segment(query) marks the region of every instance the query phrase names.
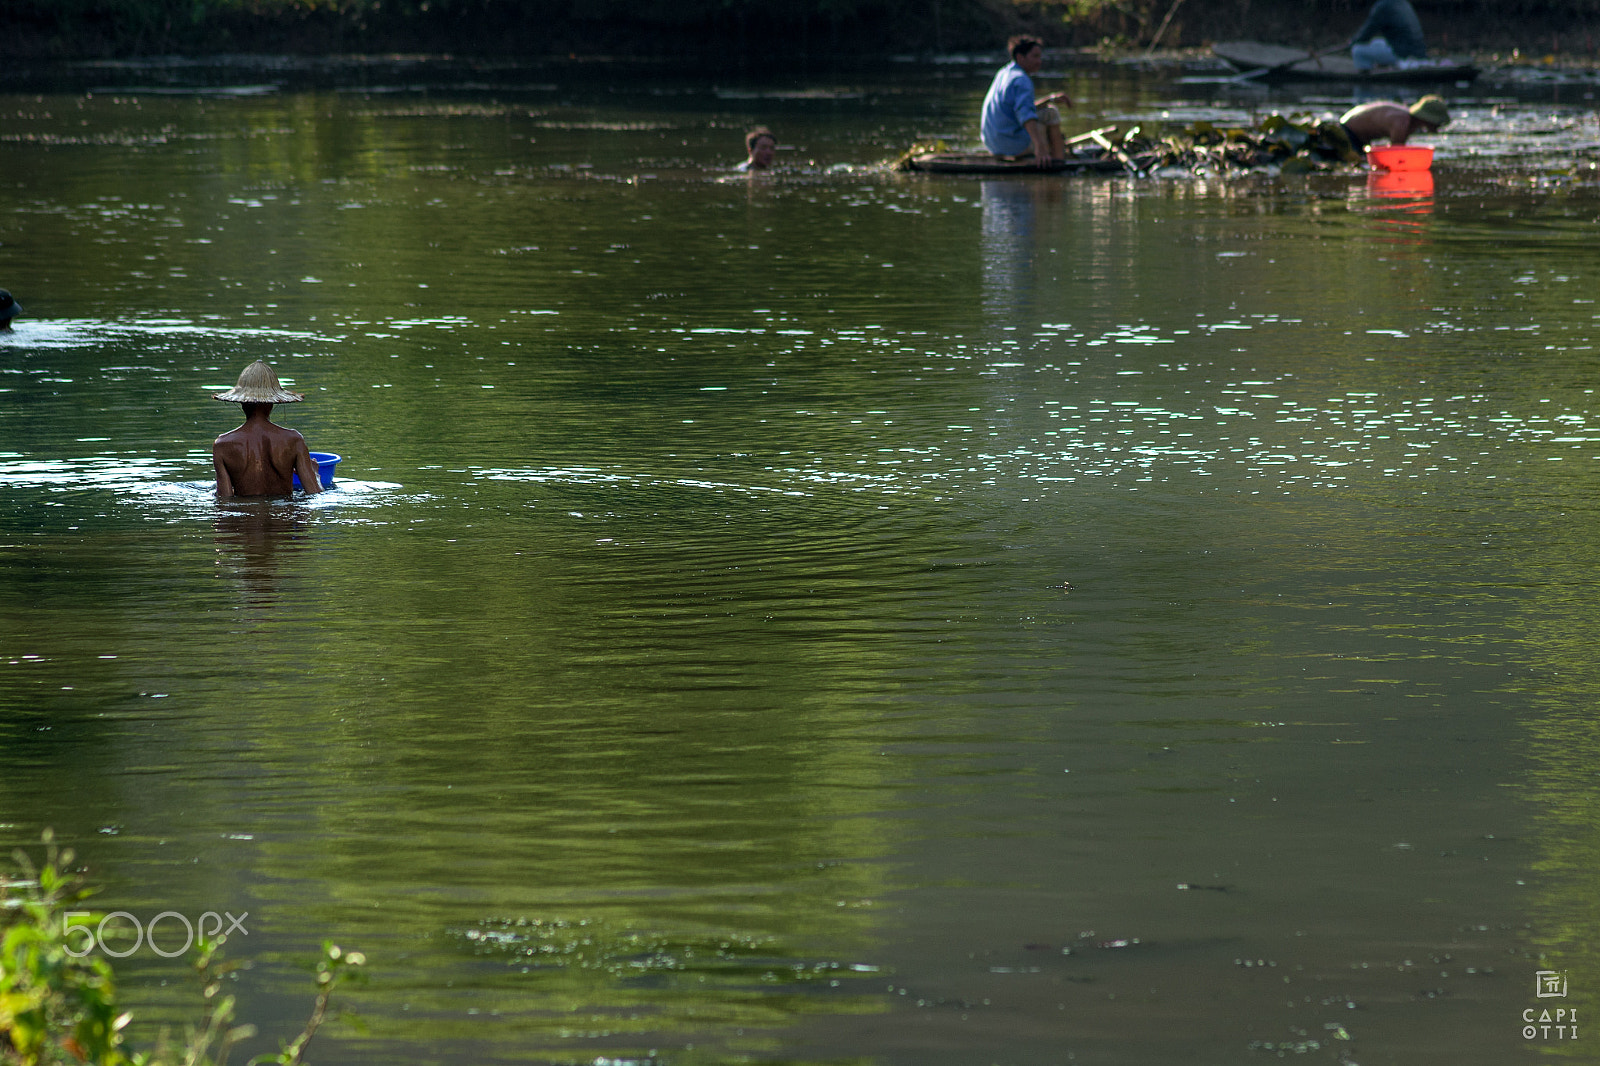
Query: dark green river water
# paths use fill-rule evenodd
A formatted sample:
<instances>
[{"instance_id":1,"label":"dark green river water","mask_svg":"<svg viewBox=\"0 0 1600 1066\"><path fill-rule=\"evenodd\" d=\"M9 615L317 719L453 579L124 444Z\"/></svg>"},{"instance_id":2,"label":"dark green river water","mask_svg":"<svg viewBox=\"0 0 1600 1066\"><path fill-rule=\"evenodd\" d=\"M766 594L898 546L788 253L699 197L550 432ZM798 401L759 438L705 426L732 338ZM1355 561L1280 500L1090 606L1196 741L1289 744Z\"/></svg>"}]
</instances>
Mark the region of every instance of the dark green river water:
<instances>
[{"instance_id":1,"label":"dark green river water","mask_svg":"<svg viewBox=\"0 0 1600 1066\"><path fill-rule=\"evenodd\" d=\"M327 937L370 956L371 982L342 997L366 1025L330 1024L311 1057L325 1063L1231 1064L1273 1061L1475 1064L1600 1059L1586 1017L1600 999L1600 666L1595 653L1600 473L1597 220L1590 107L1457 91L1430 187L1390 189L1363 175L1197 180L926 179L881 167L916 135L966 131L989 72L952 66L946 73L722 88L639 74L437 84L410 67L350 85L191 93L145 69L109 69L86 91L0 96L0 279L25 309L0 351L0 844L35 845L47 825L81 853L104 910L248 913L228 947L259 1051L298 1030L311 986L297 965ZM341 460L337 490L311 499L215 502L209 441L237 423L237 409L209 398L260 357L308 397L274 415ZM1075 68L1072 123L1244 116L1295 103ZM117 965L140 1041L190 1013L186 967L142 949ZM753 121L778 129L780 172L751 179L728 171ZM1524 1034L1525 1010L1577 1009L1577 1038ZM1539 970L1566 972L1566 998L1535 998Z\"/></svg>"}]
</instances>

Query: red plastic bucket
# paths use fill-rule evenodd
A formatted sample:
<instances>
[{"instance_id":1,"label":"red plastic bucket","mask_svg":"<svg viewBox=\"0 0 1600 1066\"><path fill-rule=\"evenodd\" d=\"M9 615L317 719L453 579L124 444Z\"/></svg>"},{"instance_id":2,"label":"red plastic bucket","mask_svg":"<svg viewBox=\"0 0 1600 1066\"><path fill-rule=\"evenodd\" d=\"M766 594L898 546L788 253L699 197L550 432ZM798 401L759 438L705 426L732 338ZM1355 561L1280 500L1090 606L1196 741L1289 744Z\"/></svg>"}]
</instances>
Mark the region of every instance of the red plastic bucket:
<instances>
[{"instance_id":1,"label":"red plastic bucket","mask_svg":"<svg viewBox=\"0 0 1600 1066\"><path fill-rule=\"evenodd\" d=\"M1434 150L1430 147L1404 145L1398 146L1367 147L1366 151L1369 164L1372 168L1392 171L1425 171L1430 169Z\"/></svg>"}]
</instances>

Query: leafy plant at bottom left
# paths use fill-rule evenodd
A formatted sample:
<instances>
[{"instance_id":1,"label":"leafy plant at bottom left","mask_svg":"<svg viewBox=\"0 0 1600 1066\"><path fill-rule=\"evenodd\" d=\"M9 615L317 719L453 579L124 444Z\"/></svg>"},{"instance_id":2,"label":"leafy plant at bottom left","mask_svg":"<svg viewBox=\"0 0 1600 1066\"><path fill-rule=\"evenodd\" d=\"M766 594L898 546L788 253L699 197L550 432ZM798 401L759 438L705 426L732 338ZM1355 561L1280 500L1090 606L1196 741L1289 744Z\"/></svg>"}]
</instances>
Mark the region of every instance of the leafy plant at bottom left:
<instances>
[{"instance_id":1,"label":"leafy plant at bottom left","mask_svg":"<svg viewBox=\"0 0 1600 1066\"><path fill-rule=\"evenodd\" d=\"M91 895L78 876L64 871L73 862L72 852L58 850L48 830L43 838L47 849L44 864L36 867L20 849L14 856L22 877L0 879L0 989L0 1061L15 1061L30 1066L68 1062L112 1065L128 1061L121 1049L122 1033L131 1017L117 1008L113 974L106 960L71 950L64 911Z\"/></svg>"},{"instance_id":2,"label":"leafy plant at bottom left","mask_svg":"<svg viewBox=\"0 0 1600 1066\"><path fill-rule=\"evenodd\" d=\"M203 1023L189 1028L183 1047L174 1047L164 1037L152 1053L130 1053L124 1049L124 1032L132 1016L118 1007L113 972L107 960L92 954L85 945L87 930L69 919L98 918L95 914L71 909L92 895L79 874L71 872L72 851L58 849L48 829L43 836L46 852L43 864L35 866L22 850L14 854L19 876L0 875L0 1064L7 1066L61 1066L68 1063L112 1066L222 1066L232 1045L254 1033L252 1026L233 1026L234 997L221 995L222 967L214 960L224 938L202 940L196 963L203 991Z\"/></svg>"}]
</instances>

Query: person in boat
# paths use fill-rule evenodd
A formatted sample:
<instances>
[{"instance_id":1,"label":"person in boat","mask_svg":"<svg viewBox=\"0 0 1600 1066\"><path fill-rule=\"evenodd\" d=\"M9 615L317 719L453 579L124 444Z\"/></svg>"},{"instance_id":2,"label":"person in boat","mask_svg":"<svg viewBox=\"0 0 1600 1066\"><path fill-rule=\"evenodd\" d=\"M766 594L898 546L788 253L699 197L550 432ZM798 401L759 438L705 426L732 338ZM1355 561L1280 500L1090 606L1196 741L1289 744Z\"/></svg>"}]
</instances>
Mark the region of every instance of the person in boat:
<instances>
[{"instance_id":1,"label":"person in boat","mask_svg":"<svg viewBox=\"0 0 1600 1066\"><path fill-rule=\"evenodd\" d=\"M736 169L744 171L769 170L773 164L777 143L775 134L766 126L758 126L748 131L744 138L747 150L747 160Z\"/></svg>"},{"instance_id":2,"label":"person in boat","mask_svg":"<svg viewBox=\"0 0 1600 1066\"><path fill-rule=\"evenodd\" d=\"M215 395L216 400L241 403L245 420L240 427L215 439L213 450L217 497L287 495L292 491L292 476L297 473L305 493L322 492L319 470L300 432L273 424L270 419L274 404L302 401L303 395L283 389L270 365L258 360L244 369L233 389Z\"/></svg>"},{"instance_id":3,"label":"person in boat","mask_svg":"<svg viewBox=\"0 0 1600 1066\"><path fill-rule=\"evenodd\" d=\"M1433 133L1451 121L1445 101L1439 96L1430 94L1423 97L1409 107L1390 101L1373 102L1357 106L1340 117L1339 124L1358 153L1374 141L1386 141L1392 145L1404 145L1412 134L1419 132Z\"/></svg>"},{"instance_id":4,"label":"person in boat","mask_svg":"<svg viewBox=\"0 0 1600 1066\"><path fill-rule=\"evenodd\" d=\"M1349 46L1352 59L1359 70L1367 71L1377 67L1395 67L1426 59L1427 51L1420 21L1409 0L1376 0L1362 25L1350 39Z\"/></svg>"},{"instance_id":5,"label":"person in boat","mask_svg":"<svg viewBox=\"0 0 1600 1066\"><path fill-rule=\"evenodd\" d=\"M20 306L9 291L0 289L0 331L6 331L12 329L12 320L21 310Z\"/></svg>"},{"instance_id":6,"label":"person in boat","mask_svg":"<svg viewBox=\"0 0 1600 1066\"><path fill-rule=\"evenodd\" d=\"M1059 109L1051 105L1059 101L1070 108L1072 100L1062 91L1035 99L1031 76L1042 67L1042 42L1036 37L1022 35L1011 38L1007 44L1013 60L996 73L984 101L981 120L981 135L986 148L994 155L1009 158L1032 156L1041 168L1064 160L1065 150Z\"/></svg>"}]
</instances>

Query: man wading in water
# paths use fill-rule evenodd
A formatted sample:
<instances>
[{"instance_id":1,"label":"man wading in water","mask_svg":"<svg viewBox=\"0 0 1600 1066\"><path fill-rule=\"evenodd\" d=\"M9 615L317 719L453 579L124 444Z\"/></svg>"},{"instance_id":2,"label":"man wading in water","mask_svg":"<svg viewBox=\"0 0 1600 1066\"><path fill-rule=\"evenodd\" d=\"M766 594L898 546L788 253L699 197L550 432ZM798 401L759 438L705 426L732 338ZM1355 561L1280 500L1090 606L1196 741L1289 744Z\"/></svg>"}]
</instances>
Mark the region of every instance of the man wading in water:
<instances>
[{"instance_id":1,"label":"man wading in water","mask_svg":"<svg viewBox=\"0 0 1600 1066\"><path fill-rule=\"evenodd\" d=\"M0 331L11 330L11 319L21 312L21 309L10 292L0 288Z\"/></svg>"},{"instance_id":2,"label":"man wading in water","mask_svg":"<svg viewBox=\"0 0 1600 1066\"><path fill-rule=\"evenodd\" d=\"M271 367L259 359L243 370L234 388L215 396L216 400L241 403L246 422L238 428L217 438L212 446L218 497L288 495L292 490L292 477L296 472L306 493L322 492L319 470L300 432L273 424L270 420L273 404L302 401L302 395L283 389Z\"/></svg>"}]
</instances>

